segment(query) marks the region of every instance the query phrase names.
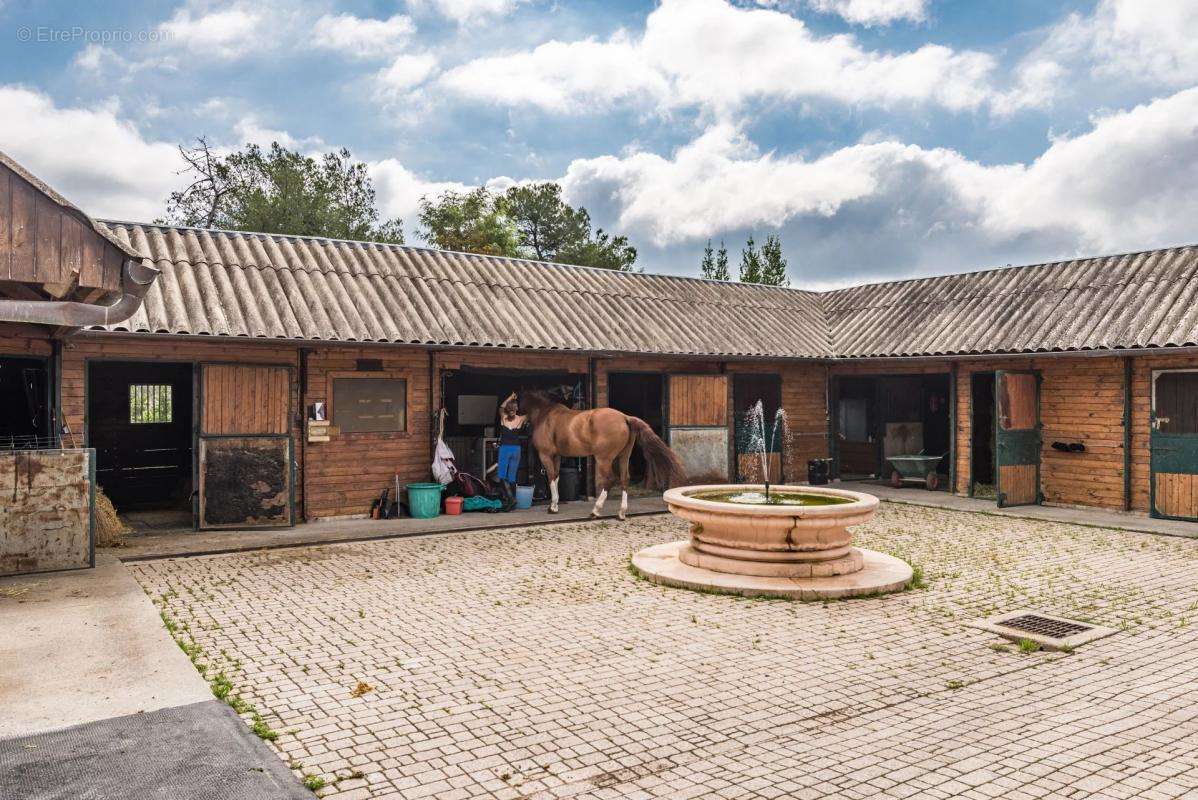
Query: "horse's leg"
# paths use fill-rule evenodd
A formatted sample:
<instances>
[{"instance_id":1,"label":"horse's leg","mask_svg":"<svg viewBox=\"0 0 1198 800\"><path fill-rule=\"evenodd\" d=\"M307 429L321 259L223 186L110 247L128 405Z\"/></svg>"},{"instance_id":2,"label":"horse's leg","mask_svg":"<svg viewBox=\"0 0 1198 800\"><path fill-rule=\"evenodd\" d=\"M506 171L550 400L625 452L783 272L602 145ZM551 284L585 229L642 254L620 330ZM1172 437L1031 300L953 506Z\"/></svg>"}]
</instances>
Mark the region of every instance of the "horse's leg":
<instances>
[{"instance_id":1,"label":"horse's leg","mask_svg":"<svg viewBox=\"0 0 1198 800\"><path fill-rule=\"evenodd\" d=\"M548 513L555 514L559 512L559 495L558 484L560 469L560 456L555 453L551 454L541 454L541 460L546 472L551 497Z\"/></svg>"},{"instance_id":2,"label":"horse's leg","mask_svg":"<svg viewBox=\"0 0 1198 800\"><path fill-rule=\"evenodd\" d=\"M608 494L608 490L612 482L612 467L610 458L597 453L595 458L596 472L596 487L600 490L591 514L592 519L600 516Z\"/></svg>"},{"instance_id":3,"label":"horse's leg","mask_svg":"<svg viewBox=\"0 0 1198 800\"><path fill-rule=\"evenodd\" d=\"M617 472L621 488L621 502L618 516L621 521L625 520L628 507L628 489L630 474L630 460L636 440L635 436L629 430L628 440L616 459Z\"/></svg>"}]
</instances>

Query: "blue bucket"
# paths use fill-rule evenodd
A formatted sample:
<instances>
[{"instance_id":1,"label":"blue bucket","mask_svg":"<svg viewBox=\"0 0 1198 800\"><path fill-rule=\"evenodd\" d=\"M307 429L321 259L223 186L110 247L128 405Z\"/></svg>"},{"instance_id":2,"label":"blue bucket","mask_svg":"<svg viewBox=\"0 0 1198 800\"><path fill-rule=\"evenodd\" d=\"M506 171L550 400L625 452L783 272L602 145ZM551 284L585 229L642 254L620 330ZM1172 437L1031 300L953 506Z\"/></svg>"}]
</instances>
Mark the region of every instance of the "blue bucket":
<instances>
[{"instance_id":1,"label":"blue bucket","mask_svg":"<svg viewBox=\"0 0 1198 800\"><path fill-rule=\"evenodd\" d=\"M522 486L518 485L516 488L516 509L531 509L533 498L533 486Z\"/></svg>"}]
</instances>

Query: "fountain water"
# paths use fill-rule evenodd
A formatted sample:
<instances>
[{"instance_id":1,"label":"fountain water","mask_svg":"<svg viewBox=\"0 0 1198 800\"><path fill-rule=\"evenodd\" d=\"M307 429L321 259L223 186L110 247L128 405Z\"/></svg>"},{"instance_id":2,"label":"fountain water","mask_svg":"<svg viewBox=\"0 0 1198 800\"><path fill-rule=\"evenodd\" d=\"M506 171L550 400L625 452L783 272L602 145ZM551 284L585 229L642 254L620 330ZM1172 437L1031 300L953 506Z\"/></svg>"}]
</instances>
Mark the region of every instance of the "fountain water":
<instances>
[{"instance_id":1,"label":"fountain water","mask_svg":"<svg viewBox=\"0 0 1198 800\"><path fill-rule=\"evenodd\" d=\"M759 399L744 416L748 436L747 445L750 451L758 454L764 488L765 502L770 502L771 473L770 473L771 461L770 457L779 443L778 436L780 429L783 434L782 446L780 450L780 467L785 456L785 451L789 444L789 430L785 409L779 407L774 416L768 437L763 401Z\"/></svg>"}]
</instances>

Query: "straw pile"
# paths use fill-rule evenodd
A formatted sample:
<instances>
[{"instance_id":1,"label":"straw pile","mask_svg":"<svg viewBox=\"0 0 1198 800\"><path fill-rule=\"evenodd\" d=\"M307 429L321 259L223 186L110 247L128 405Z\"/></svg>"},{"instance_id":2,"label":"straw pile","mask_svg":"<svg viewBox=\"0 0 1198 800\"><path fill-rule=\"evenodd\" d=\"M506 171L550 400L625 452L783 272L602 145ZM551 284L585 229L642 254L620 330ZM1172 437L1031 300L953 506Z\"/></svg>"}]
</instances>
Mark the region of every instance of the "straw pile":
<instances>
[{"instance_id":1,"label":"straw pile","mask_svg":"<svg viewBox=\"0 0 1198 800\"><path fill-rule=\"evenodd\" d=\"M124 547L124 535L131 532L131 528L120 519L112 503L100 487L96 485L94 516L94 527L97 547Z\"/></svg>"}]
</instances>

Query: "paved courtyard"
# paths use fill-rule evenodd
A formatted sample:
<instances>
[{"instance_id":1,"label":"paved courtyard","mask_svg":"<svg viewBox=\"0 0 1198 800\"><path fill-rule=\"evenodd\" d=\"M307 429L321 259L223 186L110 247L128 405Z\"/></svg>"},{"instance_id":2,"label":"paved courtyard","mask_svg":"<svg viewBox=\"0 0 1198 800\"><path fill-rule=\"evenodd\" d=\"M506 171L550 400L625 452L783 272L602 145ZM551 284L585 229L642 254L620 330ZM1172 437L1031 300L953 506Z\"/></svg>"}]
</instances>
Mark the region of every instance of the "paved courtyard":
<instances>
[{"instance_id":1,"label":"paved courtyard","mask_svg":"<svg viewBox=\"0 0 1198 800\"><path fill-rule=\"evenodd\" d=\"M462 534L139 563L130 566L198 664L260 715L282 757L325 796L341 798L689 798L1032 797L1173 798L1198 796L1198 541L885 503L876 521L858 532L859 544L905 557L922 569L926 587L883 598L825 603L747 600L658 587L629 573L629 554L645 545L682 537L684 530L672 517ZM1120 633L1069 653L1024 652L963 623L978 617L1024 607L1115 626Z\"/></svg>"}]
</instances>

